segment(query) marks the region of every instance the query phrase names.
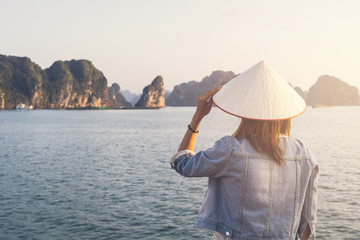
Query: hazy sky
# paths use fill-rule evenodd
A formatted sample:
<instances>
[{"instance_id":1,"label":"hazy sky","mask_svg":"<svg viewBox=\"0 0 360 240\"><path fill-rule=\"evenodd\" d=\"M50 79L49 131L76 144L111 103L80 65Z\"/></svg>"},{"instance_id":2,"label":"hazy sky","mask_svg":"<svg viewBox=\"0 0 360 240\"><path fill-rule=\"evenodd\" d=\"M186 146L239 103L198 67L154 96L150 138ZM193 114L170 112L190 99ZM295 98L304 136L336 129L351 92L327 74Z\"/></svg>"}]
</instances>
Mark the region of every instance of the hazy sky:
<instances>
[{"instance_id":1,"label":"hazy sky","mask_svg":"<svg viewBox=\"0 0 360 240\"><path fill-rule=\"evenodd\" d=\"M172 90L175 85L192 80L199 81L216 69L240 73L263 59L268 61L285 79L295 86L299 86L307 91L320 75L329 74L360 88L360 0L311 0L292 1L286 0L224 0L220 1L202 0L21 0L0 0L0 54L29 57L43 68L48 68L55 60L88 59L107 77L109 86L116 81L123 90L127 89L138 93L158 75L163 75L166 90Z\"/></svg>"}]
</instances>

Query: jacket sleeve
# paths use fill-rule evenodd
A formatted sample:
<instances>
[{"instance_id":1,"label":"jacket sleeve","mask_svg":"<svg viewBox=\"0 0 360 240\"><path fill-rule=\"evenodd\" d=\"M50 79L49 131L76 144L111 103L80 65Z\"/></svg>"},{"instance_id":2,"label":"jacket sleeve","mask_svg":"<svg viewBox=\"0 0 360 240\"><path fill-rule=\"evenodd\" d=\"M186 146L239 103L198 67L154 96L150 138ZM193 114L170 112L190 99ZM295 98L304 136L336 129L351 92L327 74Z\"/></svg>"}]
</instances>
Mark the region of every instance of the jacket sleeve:
<instances>
[{"instance_id":1,"label":"jacket sleeve","mask_svg":"<svg viewBox=\"0 0 360 240\"><path fill-rule=\"evenodd\" d=\"M196 154L188 150L182 151L175 155L172 159L171 164L171 168L180 174L186 177L221 177L225 173L232 154L232 137L226 136L217 141L216 142L213 147L208 149L204 151L201 151Z\"/></svg>"},{"instance_id":2,"label":"jacket sleeve","mask_svg":"<svg viewBox=\"0 0 360 240\"><path fill-rule=\"evenodd\" d=\"M315 232L315 226L317 219L317 206L318 186L319 168L316 164L311 173L305 195L305 200L302 209L300 222L298 230L298 236L302 235L307 225L309 225L310 230L311 234L311 235L314 239L316 235Z\"/></svg>"}]
</instances>

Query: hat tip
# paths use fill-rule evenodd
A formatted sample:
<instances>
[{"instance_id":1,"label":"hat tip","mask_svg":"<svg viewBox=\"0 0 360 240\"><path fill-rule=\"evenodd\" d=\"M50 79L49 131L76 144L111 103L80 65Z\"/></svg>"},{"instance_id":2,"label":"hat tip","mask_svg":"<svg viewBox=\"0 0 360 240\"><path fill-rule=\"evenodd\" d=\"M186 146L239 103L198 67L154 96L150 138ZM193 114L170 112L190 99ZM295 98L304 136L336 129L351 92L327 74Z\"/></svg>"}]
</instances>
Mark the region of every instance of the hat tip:
<instances>
[{"instance_id":1,"label":"hat tip","mask_svg":"<svg viewBox=\"0 0 360 240\"><path fill-rule=\"evenodd\" d=\"M264 65L267 64L267 61L263 59L264 60L259 61L261 62L259 63Z\"/></svg>"},{"instance_id":2,"label":"hat tip","mask_svg":"<svg viewBox=\"0 0 360 240\"><path fill-rule=\"evenodd\" d=\"M262 68L266 68L270 65L266 62L268 61L262 60L257 64L255 66Z\"/></svg>"}]
</instances>

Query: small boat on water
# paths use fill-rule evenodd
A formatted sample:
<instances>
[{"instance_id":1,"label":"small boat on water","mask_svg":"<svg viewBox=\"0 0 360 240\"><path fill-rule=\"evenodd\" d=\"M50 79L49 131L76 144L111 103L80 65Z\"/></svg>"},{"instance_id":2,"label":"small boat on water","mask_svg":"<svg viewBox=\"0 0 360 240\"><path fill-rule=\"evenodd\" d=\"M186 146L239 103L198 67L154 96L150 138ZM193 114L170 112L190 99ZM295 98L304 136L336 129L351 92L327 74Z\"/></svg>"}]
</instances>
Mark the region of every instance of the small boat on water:
<instances>
[{"instance_id":1,"label":"small boat on water","mask_svg":"<svg viewBox=\"0 0 360 240\"><path fill-rule=\"evenodd\" d=\"M16 110L33 110L33 106L32 105L28 106L22 103L16 105Z\"/></svg>"}]
</instances>

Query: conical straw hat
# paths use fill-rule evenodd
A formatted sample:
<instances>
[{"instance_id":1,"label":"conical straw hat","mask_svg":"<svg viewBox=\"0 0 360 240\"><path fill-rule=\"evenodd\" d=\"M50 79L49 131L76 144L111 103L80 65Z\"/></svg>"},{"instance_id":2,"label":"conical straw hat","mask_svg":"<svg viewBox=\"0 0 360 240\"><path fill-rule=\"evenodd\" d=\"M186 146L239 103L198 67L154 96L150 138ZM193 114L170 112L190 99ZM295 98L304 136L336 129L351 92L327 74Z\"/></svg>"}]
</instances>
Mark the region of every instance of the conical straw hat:
<instances>
[{"instance_id":1,"label":"conical straw hat","mask_svg":"<svg viewBox=\"0 0 360 240\"><path fill-rule=\"evenodd\" d=\"M264 61L262 61L231 80L220 89L213 97L213 101L218 108L230 114L243 118L262 120L277 120L293 118L304 112L306 108L306 104L302 97L270 66Z\"/></svg>"}]
</instances>

